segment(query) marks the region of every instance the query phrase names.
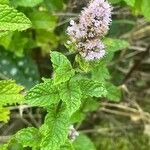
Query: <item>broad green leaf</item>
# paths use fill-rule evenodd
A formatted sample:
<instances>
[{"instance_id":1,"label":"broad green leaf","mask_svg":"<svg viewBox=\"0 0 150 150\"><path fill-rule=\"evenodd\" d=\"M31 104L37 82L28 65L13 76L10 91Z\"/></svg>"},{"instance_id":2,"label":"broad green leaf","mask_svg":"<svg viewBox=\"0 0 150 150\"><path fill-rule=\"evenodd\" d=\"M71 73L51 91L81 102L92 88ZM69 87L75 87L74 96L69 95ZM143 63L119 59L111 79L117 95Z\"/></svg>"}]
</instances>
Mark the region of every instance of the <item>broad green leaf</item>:
<instances>
[{"instance_id":1,"label":"broad green leaf","mask_svg":"<svg viewBox=\"0 0 150 150\"><path fill-rule=\"evenodd\" d=\"M127 4L128 5L133 7L135 3L136 0L124 0Z\"/></svg>"},{"instance_id":2,"label":"broad green leaf","mask_svg":"<svg viewBox=\"0 0 150 150\"><path fill-rule=\"evenodd\" d=\"M150 21L150 0L143 0L142 3L142 7L141 5L142 11L142 12L145 18L149 21Z\"/></svg>"},{"instance_id":3,"label":"broad green leaf","mask_svg":"<svg viewBox=\"0 0 150 150\"><path fill-rule=\"evenodd\" d=\"M11 4L15 6L15 7L19 6L28 7L33 7L43 2L43 0L11 0Z\"/></svg>"},{"instance_id":4,"label":"broad green leaf","mask_svg":"<svg viewBox=\"0 0 150 150\"><path fill-rule=\"evenodd\" d=\"M95 67L93 67L92 74L92 78L94 81L103 82L108 79L110 79L110 75L107 67L105 67L107 66L101 63L98 63L100 64Z\"/></svg>"},{"instance_id":5,"label":"broad green leaf","mask_svg":"<svg viewBox=\"0 0 150 150\"><path fill-rule=\"evenodd\" d=\"M19 143L23 145L23 147L27 147L27 146L31 147L35 147L38 146L39 143L41 139L41 135L39 134L39 130L37 128L29 127L24 129L23 129L17 132L13 138L19 142Z\"/></svg>"},{"instance_id":6,"label":"broad green leaf","mask_svg":"<svg viewBox=\"0 0 150 150\"><path fill-rule=\"evenodd\" d=\"M72 143L68 138L66 142L66 143L60 147L60 150L75 150Z\"/></svg>"},{"instance_id":7,"label":"broad green leaf","mask_svg":"<svg viewBox=\"0 0 150 150\"><path fill-rule=\"evenodd\" d=\"M77 138L73 143L73 147L74 145L75 150L96 150L96 149L93 142L91 141L89 137L83 134L80 134L78 138L77 136Z\"/></svg>"},{"instance_id":8,"label":"broad green leaf","mask_svg":"<svg viewBox=\"0 0 150 150\"><path fill-rule=\"evenodd\" d=\"M17 10L13 8L8 6L9 5L1 5L0 3L0 30L7 31L13 31L17 30L19 31L26 30L26 29L31 27L31 23L29 19L22 13L17 11Z\"/></svg>"},{"instance_id":9,"label":"broad green leaf","mask_svg":"<svg viewBox=\"0 0 150 150\"><path fill-rule=\"evenodd\" d=\"M49 31L55 30L54 29L56 25L57 18L56 16L52 16L47 12L42 12L36 11L29 14L29 19L30 19L32 23L34 28L39 29L45 29Z\"/></svg>"},{"instance_id":10,"label":"broad green leaf","mask_svg":"<svg viewBox=\"0 0 150 150\"><path fill-rule=\"evenodd\" d=\"M70 113L71 116L72 114L73 113L80 107L82 94L79 86L78 82L74 81L75 80L71 80L67 82L62 84L62 86L61 84L59 88L60 98L61 98L63 102L65 102L69 113Z\"/></svg>"},{"instance_id":11,"label":"broad green leaf","mask_svg":"<svg viewBox=\"0 0 150 150\"><path fill-rule=\"evenodd\" d=\"M80 123L86 118L86 114L82 112L81 111L80 109L78 110L74 113L73 114L70 119L70 121L72 124L76 123ZM81 107L82 107L82 106L81 105Z\"/></svg>"},{"instance_id":12,"label":"broad green leaf","mask_svg":"<svg viewBox=\"0 0 150 150\"><path fill-rule=\"evenodd\" d=\"M5 122L6 124L9 119L10 111L10 110L6 108L0 108L0 122Z\"/></svg>"},{"instance_id":13,"label":"broad green leaf","mask_svg":"<svg viewBox=\"0 0 150 150\"><path fill-rule=\"evenodd\" d=\"M52 104L56 103L60 100L58 91L56 86L53 85L52 80L48 80L50 81L47 81L43 83L38 84L29 90L26 96L25 95L26 103L27 103L34 106L50 106Z\"/></svg>"},{"instance_id":14,"label":"broad green leaf","mask_svg":"<svg viewBox=\"0 0 150 150\"><path fill-rule=\"evenodd\" d=\"M108 92L106 96L106 97L109 101L113 101L116 102L120 101L121 97L121 92L118 87L117 87L114 85L110 83L106 83L106 87Z\"/></svg>"},{"instance_id":15,"label":"broad green leaf","mask_svg":"<svg viewBox=\"0 0 150 150\"><path fill-rule=\"evenodd\" d=\"M75 72L72 67L71 64L67 58L67 57L60 53L55 51L56 52L51 52L51 60L53 65L54 71L54 83L57 84L68 81L73 75L74 77Z\"/></svg>"},{"instance_id":16,"label":"broad green leaf","mask_svg":"<svg viewBox=\"0 0 150 150\"><path fill-rule=\"evenodd\" d=\"M90 98L85 99L84 101L83 108L83 112L89 112L96 111L99 107L100 105L99 101L98 101L95 99L90 97Z\"/></svg>"},{"instance_id":17,"label":"broad green leaf","mask_svg":"<svg viewBox=\"0 0 150 150\"><path fill-rule=\"evenodd\" d=\"M20 94L20 93L23 89L23 87L16 84L15 81L11 80L1 80L0 83L0 106L3 106L8 104L12 104L21 103L23 100L23 95Z\"/></svg>"},{"instance_id":18,"label":"broad green leaf","mask_svg":"<svg viewBox=\"0 0 150 150\"><path fill-rule=\"evenodd\" d=\"M42 127L40 129L42 135L43 133L43 136L41 144L41 150L58 150L60 146L64 144L66 140L68 135L69 125L69 116L67 112L63 109L60 109L52 108L48 113L45 119L45 121Z\"/></svg>"},{"instance_id":19,"label":"broad green leaf","mask_svg":"<svg viewBox=\"0 0 150 150\"><path fill-rule=\"evenodd\" d=\"M37 66L30 57L26 55L23 57L19 57L15 56L12 52L9 52L1 48L0 53L0 74L2 79L12 79L16 81L17 83L22 85L29 89L35 85L35 84L39 83L39 74ZM4 40L3 39L3 44L5 43L5 47L6 45L7 47L7 42L4 42Z\"/></svg>"},{"instance_id":20,"label":"broad green leaf","mask_svg":"<svg viewBox=\"0 0 150 150\"><path fill-rule=\"evenodd\" d=\"M108 51L115 52L122 49L126 48L130 45L129 44L127 41L118 39L106 38L105 37L104 42L106 46L107 51L110 52Z\"/></svg>"},{"instance_id":21,"label":"broad green leaf","mask_svg":"<svg viewBox=\"0 0 150 150\"><path fill-rule=\"evenodd\" d=\"M82 94L84 98L89 97L87 96L94 97L101 97L106 95L107 93L107 91L104 85L98 82L88 79L84 78L86 79L83 79L79 80L80 87L82 90Z\"/></svg>"}]
</instances>

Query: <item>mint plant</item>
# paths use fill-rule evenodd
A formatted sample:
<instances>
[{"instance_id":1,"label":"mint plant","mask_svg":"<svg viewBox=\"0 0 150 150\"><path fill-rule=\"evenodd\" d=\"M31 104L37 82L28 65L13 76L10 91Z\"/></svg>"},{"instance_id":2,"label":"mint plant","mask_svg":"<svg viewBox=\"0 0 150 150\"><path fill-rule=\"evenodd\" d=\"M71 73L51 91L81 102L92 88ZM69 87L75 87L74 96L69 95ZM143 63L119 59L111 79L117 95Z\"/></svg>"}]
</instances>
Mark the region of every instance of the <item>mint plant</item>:
<instances>
[{"instance_id":1,"label":"mint plant","mask_svg":"<svg viewBox=\"0 0 150 150\"><path fill-rule=\"evenodd\" d=\"M0 121L8 121L9 109L8 105L17 104L26 104L33 107L43 107L47 112L44 122L39 128L31 127L25 128L19 131L14 135L11 138L8 143L3 145L1 149L5 150L17 146L19 150L29 147L35 150L71 150L78 149L78 144L81 141L76 142L77 131L71 126L74 124L81 124L86 117L85 113L83 118L79 117L85 112L89 112L98 109L101 99L104 98L110 101L119 101L121 96L121 90L110 82L111 75L109 73L107 65L112 59L115 52L128 46L128 42L121 40L108 38L104 38L108 31L111 20L111 11L112 9L109 3L103 0L95 0L90 2L87 8L84 9L78 19L78 22L71 20L70 25L67 30L67 32L70 37L70 41L65 44L69 51L69 56L73 54L74 56L74 60L70 62L69 58L62 53L57 51L50 51L50 58L53 68L53 74L51 78L42 78L42 83L37 84L29 90L25 89L24 92L22 86L15 84L15 81L11 80L4 80L0 81L0 117L1 115ZM7 32L18 30L21 31L31 27L31 21L22 13L17 11L7 5L0 5L0 16L4 16L2 20L0 17L0 29L3 30L3 35ZM16 1L16 6L29 7L35 6L42 2L41 0L31 2ZM86 136L81 134L80 139L89 143L91 149L95 150L93 143ZM34 27L40 28L38 25ZM31 18L34 18L34 14Z\"/></svg>"}]
</instances>

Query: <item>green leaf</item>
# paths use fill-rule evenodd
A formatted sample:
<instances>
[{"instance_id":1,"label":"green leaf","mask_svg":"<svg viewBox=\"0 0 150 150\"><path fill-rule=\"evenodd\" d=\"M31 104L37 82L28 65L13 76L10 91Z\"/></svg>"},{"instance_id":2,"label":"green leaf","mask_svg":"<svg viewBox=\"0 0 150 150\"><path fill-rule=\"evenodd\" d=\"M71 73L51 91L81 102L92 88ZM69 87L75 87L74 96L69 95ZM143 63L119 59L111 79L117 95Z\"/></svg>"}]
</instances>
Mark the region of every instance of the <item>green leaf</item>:
<instances>
[{"instance_id":1,"label":"green leaf","mask_svg":"<svg viewBox=\"0 0 150 150\"><path fill-rule=\"evenodd\" d=\"M80 134L78 138L77 136L77 138L73 143L74 148L75 146L75 150L96 150L96 149L93 142L91 141L89 137L83 134Z\"/></svg>"},{"instance_id":2,"label":"green leaf","mask_svg":"<svg viewBox=\"0 0 150 150\"><path fill-rule=\"evenodd\" d=\"M89 112L96 111L99 107L100 105L99 101L98 101L95 99L90 97L90 98L85 99L84 101L83 108L83 112Z\"/></svg>"},{"instance_id":3,"label":"green leaf","mask_svg":"<svg viewBox=\"0 0 150 150\"><path fill-rule=\"evenodd\" d=\"M8 49L9 49L13 52L18 56L23 56L24 50L25 47L28 41L28 38L24 36L19 32L15 32L13 36L11 37L11 41L10 41Z\"/></svg>"},{"instance_id":4,"label":"green leaf","mask_svg":"<svg viewBox=\"0 0 150 150\"><path fill-rule=\"evenodd\" d=\"M23 89L23 87L16 84L15 81L11 80L3 80L1 81L0 82L0 106L3 106L9 104L21 103L23 100L23 95L20 94L20 93Z\"/></svg>"},{"instance_id":5,"label":"green leaf","mask_svg":"<svg viewBox=\"0 0 150 150\"><path fill-rule=\"evenodd\" d=\"M60 96L63 102L65 102L69 113L70 113L71 116L72 114L73 113L80 107L81 101L80 102L82 95L78 82L73 80L71 80L67 82L61 85L60 84L59 90Z\"/></svg>"},{"instance_id":6,"label":"green leaf","mask_svg":"<svg viewBox=\"0 0 150 150\"><path fill-rule=\"evenodd\" d=\"M6 144L6 150L23 150L23 148L22 144L17 141L12 139L8 144L7 146Z\"/></svg>"},{"instance_id":7,"label":"green leaf","mask_svg":"<svg viewBox=\"0 0 150 150\"><path fill-rule=\"evenodd\" d=\"M82 94L84 98L87 98L88 96L95 97L101 97L106 95L107 93L107 91L103 84L100 83L89 79L84 78L86 79L83 79L79 80L80 87L82 90Z\"/></svg>"},{"instance_id":8,"label":"green leaf","mask_svg":"<svg viewBox=\"0 0 150 150\"><path fill-rule=\"evenodd\" d=\"M29 17L32 23L34 28L39 29L45 29L49 31L55 30L54 29L56 25L57 18L56 16L52 16L47 12L42 12L36 11L31 13L30 12Z\"/></svg>"},{"instance_id":9,"label":"green leaf","mask_svg":"<svg viewBox=\"0 0 150 150\"><path fill-rule=\"evenodd\" d=\"M135 3L135 0L124 0L127 4L128 5L133 7Z\"/></svg>"},{"instance_id":10,"label":"green leaf","mask_svg":"<svg viewBox=\"0 0 150 150\"><path fill-rule=\"evenodd\" d=\"M46 82L38 84L29 90L26 96L25 95L26 103L27 103L34 106L51 106L49 105L54 104L56 103L60 100L58 91L56 86L53 85L52 80L47 80Z\"/></svg>"},{"instance_id":11,"label":"green leaf","mask_svg":"<svg viewBox=\"0 0 150 150\"><path fill-rule=\"evenodd\" d=\"M54 83L57 84L68 81L73 75L74 77L75 72L72 67L71 64L67 58L67 57L60 53L55 51L56 52L51 52L51 60L53 64L54 72Z\"/></svg>"},{"instance_id":12,"label":"green leaf","mask_svg":"<svg viewBox=\"0 0 150 150\"><path fill-rule=\"evenodd\" d=\"M0 108L0 123L1 121L7 123L8 119L9 121L10 110L6 108Z\"/></svg>"},{"instance_id":13,"label":"green leaf","mask_svg":"<svg viewBox=\"0 0 150 150\"><path fill-rule=\"evenodd\" d=\"M15 7L19 6L28 7L32 7L36 6L44 1L42 0L11 0L11 4L15 6Z\"/></svg>"},{"instance_id":14,"label":"green leaf","mask_svg":"<svg viewBox=\"0 0 150 150\"><path fill-rule=\"evenodd\" d=\"M69 118L68 114L63 108L59 110L53 107L48 113L45 119L44 125L40 128L40 130L43 135L42 141L41 144L41 150L58 150L60 146L64 144L66 140L68 135L69 125Z\"/></svg>"},{"instance_id":15,"label":"green leaf","mask_svg":"<svg viewBox=\"0 0 150 150\"><path fill-rule=\"evenodd\" d=\"M14 139L18 141L19 144L20 142L23 146L24 147L28 147L26 146L32 147L36 147L38 145L40 140L41 140L41 135L39 134L39 130L36 128L32 127L28 127L28 128L23 129L19 131L15 134Z\"/></svg>"},{"instance_id":16,"label":"green leaf","mask_svg":"<svg viewBox=\"0 0 150 150\"><path fill-rule=\"evenodd\" d=\"M35 85L35 84L39 83L39 73L37 67L37 66L33 61L28 55L26 55L23 57L17 57L11 52L9 52L1 48L0 53L0 75L2 79L12 79L16 81L17 83L22 85L29 89ZM4 42L6 47L7 46L7 42L2 41Z\"/></svg>"},{"instance_id":17,"label":"green leaf","mask_svg":"<svg viewBox=\"0 0 150 150\"><path fill-rule=\"evenodd\" d=\"M143 0L142 3L142 7L141 5L142 12L145 18L149 21L150 21L150 0Z\"/></svg>"},{"instance_id":18,"label":"green leaf","mask_svg":"<svg viewBox=\"0 0 150 150\"><path fill-rule=\"evenodd\" d=\"M92 79L95 81L101 82L105 82L105 80L110 79L110 75L108 69L105 64L101 63L100 63L95 67L93 67L92 74Z\"/></svg>"},{"instance_id":19,"label":"green leaf","mask_svg":"<svg viewBox=\"0 0 150 150\"><path fill-rule=\"evenodd\" d=\"M110 101L119 102L121 98L121 92L119 88L114 85L110 83L106 83L106 87L108 92L106 96L106 98Z\"/></svg>"},{"instance_id":20,"label":"green leaf","mask_svg":"<svg viewBox=\"0 0 150 150\"><path fill-rule=\"evenodd\" d=\"M72 143L68 138L66 142L62 147L61 145L60 150L75 150Z\"/></svg>"},{"instance_id":21,"label":"green leaf","mask_svg":"<svg viewBox=\"0 0 150 150\"><path fill-rule=\"evenodd\" d=\"M7 31L11 31L20 30L18 31L26 30L26 29L31 27L31 23L29 19L22 13L17 11L17 10L13 8L8 6L9 5L1 5L0 3L0 30Z\"/></svg>"},{"instance_id":22,"label":"green leaf","mask_svg":"<svg viewBox=\"0 0 150 150\"><path fill-rule=\"evenodd\" d=\"M106 46L107 51L110 52L108 51L115 52L122 49L126 48L130 45L129 44L127 41L118 39L106 38L105 37L104 42Z\"/></svg>"}]
</instances>

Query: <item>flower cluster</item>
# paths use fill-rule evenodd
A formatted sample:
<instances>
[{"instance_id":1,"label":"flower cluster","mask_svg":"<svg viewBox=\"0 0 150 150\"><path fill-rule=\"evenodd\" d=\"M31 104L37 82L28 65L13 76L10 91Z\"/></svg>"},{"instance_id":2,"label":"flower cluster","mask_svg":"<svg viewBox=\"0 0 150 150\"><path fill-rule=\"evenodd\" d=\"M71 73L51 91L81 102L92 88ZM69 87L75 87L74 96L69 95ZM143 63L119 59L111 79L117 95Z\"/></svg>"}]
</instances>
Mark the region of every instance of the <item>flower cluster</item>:
<instances>
[{"instance_id":1,"label":"flower cluster","mask_svg":"<svg viewBox=\"0 0 150 150\"><path fill-rule=\"evenodd\" d=\"M91 60L98 59L104 56L105 55L104 44L98 39L101 38L107 34L111 20L111 7L107 1L103 0L92 0L88 6L87 8L84 8L79 17L78 22L76 22L72 20L70 21L70 25L67 29L67 32L70 37L71 41L76 43L79 53L87 60Z\"/></svg>"}]
</instances>

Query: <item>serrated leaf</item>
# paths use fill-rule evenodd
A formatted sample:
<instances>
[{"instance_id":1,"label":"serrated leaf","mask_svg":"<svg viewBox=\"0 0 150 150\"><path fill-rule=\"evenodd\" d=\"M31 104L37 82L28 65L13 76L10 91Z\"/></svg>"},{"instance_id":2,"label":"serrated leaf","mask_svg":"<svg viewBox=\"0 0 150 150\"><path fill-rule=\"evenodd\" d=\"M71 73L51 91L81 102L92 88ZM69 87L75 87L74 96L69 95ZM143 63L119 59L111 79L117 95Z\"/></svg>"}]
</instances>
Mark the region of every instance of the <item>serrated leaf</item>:
<instances>
[{"instance_id":1,"label":"serrated leaf","mask_svg":"<svg viewBox=\"0 0 150 150\"><path fill-rule=\"evenodd\" d=\"M14 139L16 140L24 146L22 147L28 147L26 146L33 147L37 147L39 144L40 139L41 141L41 135L39 134L39 130L36 128L32 127L28 127L28 128L23 129L19 131L15 134Z\"/></svg>"},{"instance_id":2,"label":"serrated leaf","mask_svg":"<svg viewBox=\"0 0 150 150\"><path fill-rule=\"evenodd\" d=\"M21 103L23 100L23 95L20 94L20 93L23 89L23 87L16 84L15 81L11 80L4 80L0 81L0 106L3 106L8 104L12 104Z\"/></svg>"},{"instance_id":3,"label":"serrated leaf","mask_svg":"<svg viewBox=\"0 0 150 150\"><path fill-rule=\"evenodd\" d=\"M15 7L19 6L28 7L33 7L43 2L43 0L11 0L11 4L15 6Z\"/></svg>"},{"instance_id":4,"label":"serrated leaf","mask_svg":"<svg viewBox=\"0 0 150 150\"><path fill-rule=\"evenodd\" d=\"M10 111L8 108L0 108L0 122L5 122L6 124L9 119Z\"/></svg>"},{"instance_id":5,"label":"serrated leaf","mask_svg":"<svg viewBox=\"0 0 150 150\"><path fill-rule=\"evenodd\" d=\"M66 142L62 147L61 145L60 150L75 150L72 143L68 138Z\"/></svg>"},{"instance_id":6,"label":"serrated leaf","mask_svg":"<svg viewBox=\"0 0 150 150\"><path fill-rule=\"evenodd\" d=\"M92 79L95 81L101 82L105 82L105 80L110 79L110 75L107 67L106 66L106 65L100 63L95 67L93 67L92 74Z\"/></svg>"},{"instance_id":7,"label":"serrated leaf","mask_svg":"<svg viewBox=\"0 0 150 150\"><path fill-rule=\"evenodd\" d=\"M78 138L77 136L77 138L73 143L74 148L75 146L75 150L96 150L96 149L94 145L94 144L89 137L83 134L80 134Z\"/></svg>"},{"instance_id":8,"label":"serrated leaf","mask_svg":"<svg viewBox=\"0 0 150 150\"><path fill-rule=\"evenodd\" d=\"M26 103L27 103L34 106L51 106L49 105L54 104L58 102L60 98L59 99L59 95L57 87L53 85L52 80L48 80L43 83L38 84L29 90L26 96L25 97Z\"/></svg>"},{"instance_id":9,"label":"serrated leaf","mask_svg":"<svg viewBox=\"0 0 150 150\"><path fill-rule=\"evenodd\" d=\"M129 44L127 41L118 39L106 38L105 37L104 42L106 46L106 49L109 53L109 51L114 52L115 52L122 49L126 48L130 45Z\"/></svg>"},{"instance_id":10,"label":"serrated leaf","mask_svg":"<svg viewBox=\"0 0 150 150\"><path fill-rule=\"evenodd\" d=\"M71 64L67 58L67 57L60 53L55 51L56 52L51 52L51 60L53 64L54 72L54 83L57 84L68 81L73 75L74 77L75 72L72 67Z\"/></svg>"},{"instance_id":11,"label":"serrated leaf","mask_svg":"<svg viewBox=\"0 0 150 150\"><path fill-rule=\"evenodd\" d=\"M84 79L79 80L80 87L82 90L82 94L84 98L89 97L87 96L94 97L101 97L106 95L107 93L107 91L104 85L98 82L88 79L84 78Z\"/></svg>"},{"instance_id":12,"label":"serrated leaf","mask_svg":"<svg viewBox=\"0 0 150 150\"><path fill-rule=\"evenodd\" d=\"M142 12L145 18L149 21L150 21L150 0L143 0L141 6Z\"/></svg>"},{"instance_id":13,"label":"serrated leaf","mask_svg":"<svg viewBox=\"0 0 150 150\"><path fill-rule=\"evenodd\" d=\"M116 102L120 101L121 97L121 92L118 87L117 87L114 85L110 83L106 83L106 87L108 92L106 96L106 97L109 101L113 101Z\"/></svg>"},{"instance_id":14,"label":"serrated leaf","mask_svg":"<svg viewBox=\"0 0 150 150\"><path fill-rule=\"evenodd\" d=\"M59 90L60 96L63 102L65 102L69 113L70 113L71 116L72 114L73 113L80 107L82 94L79 86L78 82L74 81L75 80L71 80L67 82L61 85L60 84Z\"/></svg>"},{"instance_id":15,"label":"serrated leaf","mask_svg":"<svg viewBox=\"0 0 150 150\"><path fill-rule=\"evenodd\" d=\"M52 108L48 113L45 119L44 125L40 128L40 130L43 135L43 136L41 144L41 150L58 150L60 146L64 144L66 140L68 135L69 123L69 118L68 113L64 110L62 109L58 110L54 108Z\"/></svg>"},{"instance_id":16,"label":"serrated leaf","mask_svg":"<svg viewBox=\"0 0 150 150\"><path fill-rule=\"evenodd\" d=\"M128 5L133 7L135 3L135 0L124 0L127 4Z\"/></svg>"},{"instance_id":17,"label":"serrated leaf","mask_svg":"<svg viewBox=\"0 0 150 150\"><path fill-rule=\"evenodd\" d=\"M13 8L8 6L9 5L1 5L0 3L0 30L7 31L13 31L17 30L20 31L25 30L30 27L31 27L31 23L29 19L22 13L17 11L17 10Z\"/></svg>"},{"instance_id":18,"label":"serrated leaf","mask_svg":"<svg viewBox=\"0 0 150 150\"><path fill-rule=\"evenodd\" d=\"M57 18L56 16L52 16L49 14L47 13L49 12L42 12L36 11L31 13L30 12L29 17L32 23L34 28L39 29L45 29L49 31L53 31L56 25Z\"/></svg>"}]
</instances>

